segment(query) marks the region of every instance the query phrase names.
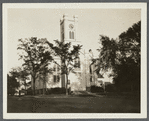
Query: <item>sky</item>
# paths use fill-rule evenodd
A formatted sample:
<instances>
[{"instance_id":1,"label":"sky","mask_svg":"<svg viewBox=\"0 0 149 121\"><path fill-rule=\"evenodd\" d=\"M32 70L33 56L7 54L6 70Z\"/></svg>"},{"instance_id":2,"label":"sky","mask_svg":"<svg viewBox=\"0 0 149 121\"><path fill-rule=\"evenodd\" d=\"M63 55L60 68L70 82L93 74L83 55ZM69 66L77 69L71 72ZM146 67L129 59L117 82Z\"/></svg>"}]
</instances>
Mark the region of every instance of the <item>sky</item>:
<instances>
[{"instance_id":1,"label":"sky","mask_svg":"<svg viewBox=\"0 0 149 121\"><path fill-rule=\"evenodd\" d=\"M136 23L141 20L141 10L139 9L85 9L62 9L34 8L9 8L7 14L7 60L8 58L7 65L7 72L8 70L9 72L12 67L16 67L21 65L21 61L18 60L19 57L17 53L20 52L17 50L18 40L19 39L23 39L33 37L42 38L46 38L51 42L56 39L60 40L60 19L62 18L63 14L68 14L69 17L73 17L73 15L78 15L78 38L83 46L83 50L84 48L87 52L91 48L93 52L96 57L99 53L98 54L97 50L99 47L99 36L101 35L105 35L111 38L117 38L121 33L125 31L135 23Z\"/></svg>"}]
</instances>

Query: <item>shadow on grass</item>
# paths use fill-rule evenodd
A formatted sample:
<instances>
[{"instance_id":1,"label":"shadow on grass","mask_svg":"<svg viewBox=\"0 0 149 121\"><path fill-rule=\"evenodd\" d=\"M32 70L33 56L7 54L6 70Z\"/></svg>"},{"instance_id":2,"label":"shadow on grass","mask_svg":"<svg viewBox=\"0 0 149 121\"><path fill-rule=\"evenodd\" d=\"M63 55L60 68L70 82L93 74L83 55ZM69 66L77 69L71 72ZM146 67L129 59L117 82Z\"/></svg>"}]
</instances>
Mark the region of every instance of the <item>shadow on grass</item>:
<instances>
[{"instance_id":1,"label":"shadow on grass","mask_svg":"<svg viewBox=\"0 0 149 121\"><path fill-rule=\"evenodd\" d=\"M88 95L84 93L84 94L75 95L72 99L72 97L64 98L37 98L29 97L21 96L22 100L18 100L19 98L15 96L13 97L8 97L7 105L7 112L10 113L140 113L140 100L139 98L135 99L121 98L112 98L114 97L109 98L108 96L102 97L96 97L92 95Z\"/></svg>"}]
</instances>

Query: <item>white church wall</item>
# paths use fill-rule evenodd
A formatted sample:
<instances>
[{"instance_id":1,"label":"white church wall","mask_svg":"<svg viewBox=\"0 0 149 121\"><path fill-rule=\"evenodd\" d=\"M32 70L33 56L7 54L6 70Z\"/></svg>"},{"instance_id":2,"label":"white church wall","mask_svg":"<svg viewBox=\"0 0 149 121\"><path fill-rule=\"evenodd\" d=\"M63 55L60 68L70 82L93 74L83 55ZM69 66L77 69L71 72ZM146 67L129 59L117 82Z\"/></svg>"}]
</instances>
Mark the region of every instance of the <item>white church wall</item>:
<instances>
[{"instance_id":1,"label":"white church wall","mask_svg":"<svg viewBox=\"0 0 149 121\"><path fill-rule=\"evenodd\" d=\"M58 64L52 63L49 64L49 69L51 69L55 68L55 70L53 70L51 74L49 73L47 74L46 81L46 88L53 88L58 87L62 87L61 84L61 79L60 70L58 70L58 66L59 67L57 64L61 65L61 61L59 57L54 57L54 61ZM58 76L56 78L56 80L54 80L54 76ZM57 80L57 79L59 75L59 80Z\"/></svg>"},{"instance_id":2,"label":"white church wall","mask_svg":"<svg viewBox=\"0 0 149 121\"><path fill-rule=\"evenodd\" d=\"M61 88L62 87L61 84L61 77L59 81L54 82L54 75L50 74L49 73L47 77L46 88L54 88L58 87Z\"/></svg>"},{"instance_id":3,"label":"white church wall","mask_svg":"<svg viewBox=\"0 0 149 121\"><path fill-rule=\"evenodd\" d=\"M105 79L102 81L107 82L113 83L113 77L109 77L109 73L111 72L106 72L106 74L105 72L103 76L104 78Z\"/></svg>"}]
</instances>

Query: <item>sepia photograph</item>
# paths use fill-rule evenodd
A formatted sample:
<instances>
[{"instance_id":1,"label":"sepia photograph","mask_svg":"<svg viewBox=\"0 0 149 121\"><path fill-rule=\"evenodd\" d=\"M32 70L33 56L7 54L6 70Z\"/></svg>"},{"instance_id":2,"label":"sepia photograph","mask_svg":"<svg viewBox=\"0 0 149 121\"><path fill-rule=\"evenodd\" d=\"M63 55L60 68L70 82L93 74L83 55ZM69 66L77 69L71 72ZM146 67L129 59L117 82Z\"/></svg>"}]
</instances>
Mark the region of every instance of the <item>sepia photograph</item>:
<instances>
[{"instance_id":1,"label":"sepia photograph","mask_svg":"<svg viewBox=\"0 0 149 121\"><path fill-rule=\"evenodd\" d=\"M99 3L54 3L40 4L42 3L32 4L13 4L3 4L3 78L3 117L6 119L42 119L87 118L147 118L147 65L146 61L147 57L147 16L147 4L143 3L107 3L103 4Z\"/></svg>"}]
</instances>

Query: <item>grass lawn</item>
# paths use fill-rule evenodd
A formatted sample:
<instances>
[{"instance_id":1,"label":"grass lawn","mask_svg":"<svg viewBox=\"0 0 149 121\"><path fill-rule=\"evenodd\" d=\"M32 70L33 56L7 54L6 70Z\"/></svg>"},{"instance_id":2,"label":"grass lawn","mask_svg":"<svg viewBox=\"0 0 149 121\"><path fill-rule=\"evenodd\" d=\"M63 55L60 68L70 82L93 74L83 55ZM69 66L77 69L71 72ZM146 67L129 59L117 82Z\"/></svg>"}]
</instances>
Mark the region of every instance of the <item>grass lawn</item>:
<instances>
[{"instance_id":1,"label":"grass lawn","mask_svg":"<svg viewBox=\"0 0 149 121\"><path fill-rule=\"evenodd\" d=\"M112 97L86 97L81 97L77 96L75 97L57 98L43 98L24 97L20 98L23 100L18 100L18 97L8 97L7 112L10 113L140 113L140 102L139 98L124 98L116 97L118 98Z\"/></svg>"}]
</instances>

